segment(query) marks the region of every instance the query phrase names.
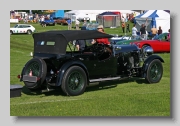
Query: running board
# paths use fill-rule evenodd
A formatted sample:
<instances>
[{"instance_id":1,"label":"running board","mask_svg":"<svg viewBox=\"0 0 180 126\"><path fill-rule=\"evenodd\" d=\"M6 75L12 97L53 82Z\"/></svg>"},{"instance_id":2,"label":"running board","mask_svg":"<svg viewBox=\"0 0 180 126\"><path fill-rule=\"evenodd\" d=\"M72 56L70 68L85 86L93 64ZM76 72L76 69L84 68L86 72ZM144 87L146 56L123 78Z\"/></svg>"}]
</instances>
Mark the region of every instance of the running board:
<instances>
[{"instance_id":1,"label":"running board","mask_svg":"<svg viewBox=\"0 0 180 126\"><path fill-rule=\"evenodd\" d=\"M43 93L53 91L56 89L48 89L50 88L43 90L40 91Z\"/></svg>"},{"instance_id":2,"label":"running board","mask_svg":"<svg viewBox=\"0 0 180 126\"><path fill-rule=\"evenodd\" d=\"M105 81L110 80L117 80L121 78L122 77L112 77L110 78L105 78L93 79L90 80L90 83L95 82Z\"/></svg>"}]
</instances>

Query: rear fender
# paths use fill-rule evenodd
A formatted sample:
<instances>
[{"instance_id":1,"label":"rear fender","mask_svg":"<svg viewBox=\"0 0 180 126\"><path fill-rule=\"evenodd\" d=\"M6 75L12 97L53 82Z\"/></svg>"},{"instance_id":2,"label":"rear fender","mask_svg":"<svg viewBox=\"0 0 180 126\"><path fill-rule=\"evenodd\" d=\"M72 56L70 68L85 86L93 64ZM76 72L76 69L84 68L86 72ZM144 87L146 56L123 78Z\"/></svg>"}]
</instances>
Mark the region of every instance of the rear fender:
<instances>
[{"instance_id":1,"label":"rear fender","mask_svg":"<svg viewBox=\"0 0 180 126\"><path fill-rule=\"evenodd\" d=\"M20 81L24 81L22 80L23 78L23 74L25 66L24 66L21 72Z\"/></svg>"},{"instance_id":2,"label":"rear fender","mask_svg":"<svg viewBox=\"0 0 180 126\"><path fill-rule=\"evenodd\" d=\"M154 59L158 59L162 62L164 63L164 61L160 56L156 55L152 55L150 56L145 60L143 65L142 68L142 77L145 77L146 75L147 70L149 65Z\"/></svg>"},{"instance_id":3,"label":"rear fender","mask_svg":"<svg viewBox=\"0 0 180 126\"><path fill-rule=\"evenodd\" d=\"M56 86L60 86L62 84L62 80L64 76L65 73L69 67L74 66L79 66L83 68L86 73L88 81L89 79L89 75L88 71L86 67L82 62L78 61L69 61L65 63L60 69L57 77Z\"/></svg>"}]
</instances>

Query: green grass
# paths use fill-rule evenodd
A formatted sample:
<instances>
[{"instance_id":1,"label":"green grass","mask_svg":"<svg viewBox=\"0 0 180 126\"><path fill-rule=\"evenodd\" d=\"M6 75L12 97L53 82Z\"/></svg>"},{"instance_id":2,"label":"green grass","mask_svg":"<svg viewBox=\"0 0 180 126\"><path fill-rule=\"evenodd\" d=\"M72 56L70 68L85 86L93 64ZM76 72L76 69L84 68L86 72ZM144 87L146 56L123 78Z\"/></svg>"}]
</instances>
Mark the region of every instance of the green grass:
<instances>
[{"instance_id":1,"label":"green grass","mask_svg":"<svg viewBox=\"0 0 180 126\"><path fill-rule=\"evenodd\" d=\"M162 79L159 83L155 84L146 84L144 79L140 79L136 78L127 80L117 81L112 81L100 83L100 85L93 86L86 89L85 93L79 96L71 97L64 96L60 89L55 91L44 93L37 92L31 93L27 88L23 87L22 92L22 97L10 98L10 115L13 116L170 116L170 54L165 53L163 54L158 54L166 61L163 64L164 71ZM10 38L10 84L20 84L24 87L24 84L18 80L17 75L21 73L22 68L27 61L32 58L29 53L33 51L33 40L32 35L11 35ZM36 29L36 32L39 32L49 30L63 30L67 29L67 26L62 26L58 25L54 26L48 26L43 28L38 24L33 24ZM121 28L110 29L106 28L104 32L111 34L123 34ZM15 24L10 24L11 27Z\"/></svg>"}]
</instances>

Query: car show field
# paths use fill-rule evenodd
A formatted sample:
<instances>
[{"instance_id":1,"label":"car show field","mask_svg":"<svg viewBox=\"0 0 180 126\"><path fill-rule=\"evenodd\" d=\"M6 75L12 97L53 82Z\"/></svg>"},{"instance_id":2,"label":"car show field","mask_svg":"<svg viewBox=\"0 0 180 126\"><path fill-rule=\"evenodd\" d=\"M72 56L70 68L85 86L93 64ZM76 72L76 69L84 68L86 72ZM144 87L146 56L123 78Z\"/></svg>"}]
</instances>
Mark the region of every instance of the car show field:
<instances>
[{"instance_id":1,"label":"car show field","mask_svg":"<svg viewBox=\"0 0 180 126\"><path fill-rule=\"evenodd\" d=\"M170 78L171 74L170 63L171 60L170 53L155 53L152 55L157 55L161 57L164 61L162 64L163 70L163 74L160 82L151 84L147 83L145 79L133 77L131 76L130 78L121 80L107 81L100 82L99 84L89 85L83 93L82 95L69 97L64 94L61 88L48 92L42 92L38 90L30 91L17 77L17 75L21 74L22 69L27 62L32 59L31 52L34 52L34 40L32 35L24 34L19 35L13 34L10 37L10 84L19 84L23 86L22 91L21 97L11 98L10 101L10 115L13 116L150 116L148 117L157 116L170 116ZM67 30L67 25L59 25L44 27L37 23L30 23L36 29L34 33L38 33L53 30ZM105 28L105 32L108 34L119 34L123 35L121 28ZM130 22L130 26L132 29L132 25ZM14 24L10 24L10 26L14 26ZM107 66L112 68L114 66Z\"/></svg>"}]
</instances>

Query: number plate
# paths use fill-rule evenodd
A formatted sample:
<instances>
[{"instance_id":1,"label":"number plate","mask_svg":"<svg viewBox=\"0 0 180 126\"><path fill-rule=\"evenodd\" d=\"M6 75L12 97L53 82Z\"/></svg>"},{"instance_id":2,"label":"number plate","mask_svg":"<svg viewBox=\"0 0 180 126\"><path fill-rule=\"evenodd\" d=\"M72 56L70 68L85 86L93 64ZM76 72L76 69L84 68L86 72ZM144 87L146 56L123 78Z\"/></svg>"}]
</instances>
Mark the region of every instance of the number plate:
<instances>
[{"instance_id":1,"label":"number plate","mask_svg":"<svg viewBox=\"0 0 180 126\"><path fill-rule=\"evenodd\" d=\"M37 78L38 77L34 76L23 75L23 81L32 82L37 82Z\"/></svg>"}]
</instances>

